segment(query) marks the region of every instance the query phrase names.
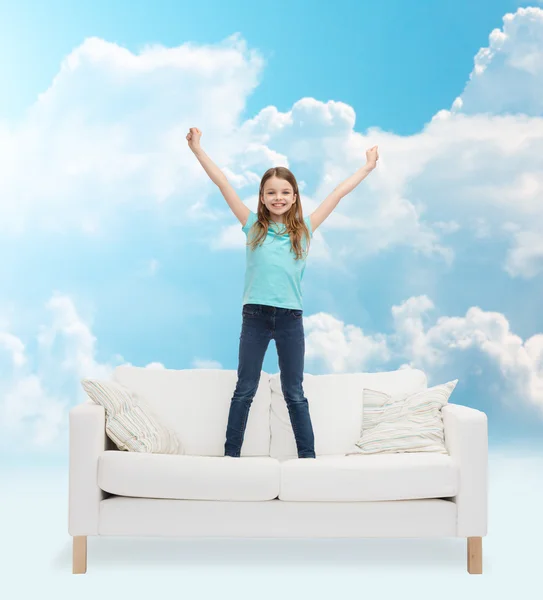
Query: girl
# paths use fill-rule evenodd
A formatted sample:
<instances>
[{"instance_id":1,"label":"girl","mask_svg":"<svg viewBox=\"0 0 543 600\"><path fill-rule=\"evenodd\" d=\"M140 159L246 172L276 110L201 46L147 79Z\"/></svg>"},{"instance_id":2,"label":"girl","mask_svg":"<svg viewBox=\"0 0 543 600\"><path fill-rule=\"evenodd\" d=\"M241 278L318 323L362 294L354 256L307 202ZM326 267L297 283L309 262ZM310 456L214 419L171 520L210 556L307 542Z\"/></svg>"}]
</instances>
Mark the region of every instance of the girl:
<instances>
[{"instance_id":1,"label":"girl","mask_svg":"<svg viewBox=\"0 0 543 600\"><path fill-rule=\"evenodd\" d=\"M304 396L303 381L305 344L301 286L310 239L316 229L329 215L342 197L354 189L376 166L378 151L376 145L366 152L366 164L336 188L309 217L304 217L297 182L290 170L284 167L269 168L263 176L260 185L257 213L253 213L240 199L224 174L205 153L200 145L201 131L193 126L186 135L189 146L211 179L219 188L229 206L240 222L248 240L246 251L246 266L242 313L243 318L239 349L238 379L231 402L226 432L225 456L240 457L250 406L258 388L264 357L271 338L275 340L280 371L281 388L286 402L295 438L299 458L315 458L314 435L307 400Z\"/></svg>"}]
</instances>

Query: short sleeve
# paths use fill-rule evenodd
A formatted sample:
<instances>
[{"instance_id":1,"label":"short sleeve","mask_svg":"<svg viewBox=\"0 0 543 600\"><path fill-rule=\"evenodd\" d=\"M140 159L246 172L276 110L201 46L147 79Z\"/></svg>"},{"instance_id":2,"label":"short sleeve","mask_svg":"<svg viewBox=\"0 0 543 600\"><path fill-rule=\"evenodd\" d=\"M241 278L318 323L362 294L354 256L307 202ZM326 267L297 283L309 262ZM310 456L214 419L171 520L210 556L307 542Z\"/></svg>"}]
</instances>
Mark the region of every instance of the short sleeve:
<instances>
[{"instance_id":1,"label":"short sleeve","mask_svg":"<svg viewBox=\"0 0 543 600\"><path fill-rule=\"evenodd\" d=\"M303 218L306 223L310 234L311 239L313 236L312 228L311 227L310 216L307 216Z\"/></svg>"},{"instance_id":2,"label":"short sleeve","mask_svg":"<svg viewBox=\"0 0 543 600\"><path fill-rule=\"evenodd\" d=\"M243 232L244 230L245 234L249 234L248 233L251 227L255 222L257 219L257 215L252 211L250 211L250 212L245 225L241 227Z\"/></svg>"}]
</instances>

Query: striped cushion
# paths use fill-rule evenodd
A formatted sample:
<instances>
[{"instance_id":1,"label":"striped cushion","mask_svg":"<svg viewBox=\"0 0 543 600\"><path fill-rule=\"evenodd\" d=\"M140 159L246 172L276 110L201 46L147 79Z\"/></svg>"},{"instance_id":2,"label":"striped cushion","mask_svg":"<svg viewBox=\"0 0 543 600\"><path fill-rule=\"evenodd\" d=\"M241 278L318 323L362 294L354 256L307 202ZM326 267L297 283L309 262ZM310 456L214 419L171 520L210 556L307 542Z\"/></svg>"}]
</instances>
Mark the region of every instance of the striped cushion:
<instances>
[{"instance_id":1,"label":"striped cushion","mask_svg":"<svg viewBox=\"0 0 543 600\"><path fill-rule=\"evenodd\" d=\"M81 383L85 391L91 400L105 408L106 416L105 430L107 434L120 450L125 450L135 452L169 454L181 454L181 446L175 433L167 427L159 422L149 407L144 403L140 397L132 393L124 386L116 382L82 379Z\"/></svg>"},{"instance_id":2,"label":"striped cushion","mask_svg":"<svg viewBox=\"0 0 543 600\"><path fill-rule=\"evenodd\" d=\"M364 388L364 411L362 433L360 440L356 443L357 449L349 454L395 453L402 452L434 452L448 454L444 441L444 430L441 409L447 402L459 379L457 379L444 384L435 386L407 395L393 397L383 392ZM369 410L366 415L366 406Z\"/></svg>"}]
</instances>

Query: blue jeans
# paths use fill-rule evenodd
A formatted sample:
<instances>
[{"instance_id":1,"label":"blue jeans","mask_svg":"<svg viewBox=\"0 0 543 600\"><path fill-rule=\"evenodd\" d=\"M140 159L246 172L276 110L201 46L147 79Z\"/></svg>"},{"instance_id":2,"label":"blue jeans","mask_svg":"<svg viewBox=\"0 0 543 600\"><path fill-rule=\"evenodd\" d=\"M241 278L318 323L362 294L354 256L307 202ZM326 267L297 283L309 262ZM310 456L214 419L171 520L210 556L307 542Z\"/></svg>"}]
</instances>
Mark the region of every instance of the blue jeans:
<instances>
[{"instance_id":1,"label":"blue jeans","mask_svg":"<svg viewBox=\"0 0 543 600\"><path fill-rule=\"evenodd\" d=\"M298 458L316 458L314 447L314 435L307 400L304 396L303 379L305 344L302 310L283 308L259 304L244 304L242 311L243 320L240 338L237 384L231 401L226 433L225 455L236 457L240 456L250 408L259 384L264 357L271 338L275 340L279 364L281 387L287 406L297 446Z\"/></svg>"}]
</instances>

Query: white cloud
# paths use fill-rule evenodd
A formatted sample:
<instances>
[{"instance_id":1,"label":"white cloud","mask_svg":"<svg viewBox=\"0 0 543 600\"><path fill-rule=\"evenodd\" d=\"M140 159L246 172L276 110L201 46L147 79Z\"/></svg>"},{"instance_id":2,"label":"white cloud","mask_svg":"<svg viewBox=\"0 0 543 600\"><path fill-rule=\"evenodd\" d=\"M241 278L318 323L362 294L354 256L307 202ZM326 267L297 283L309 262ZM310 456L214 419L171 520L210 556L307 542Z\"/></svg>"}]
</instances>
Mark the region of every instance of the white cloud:
<instances>
[{"instance_id":1,"label":"white cloud","mask_svg":"<svg viewBox=\"0 0 543 600\"><path fill-rule=\"evenodd\" d=\"M25 347L22 341L16 336L7 332L0 331L0 349L6 351L10 356L12 365L18 367L24 365L26 362L26 358L24 352Z\"/></svg>"},{"instance_id":2,"label":"white cloud","mask_svg":"<svg viewBox=\"0 0 543 600\"><path fill-rule=\"evenodd\" d=\"M91 319L83 317L70 296L56 292L45 305L51 322L40 327L36 337L38 348L36 364L32 365L25 353L25 345L22 340L12 333L0 330L0 347L6 351L0 355L0 371L4 375L0 384L0 439L5 447L22 452L37 447L55 448L64 453L68 428L68 413L71 407L86 400L86 396L80 384L82 378L110 380L117 365L132 365L120 355L115 355L110 362L103 363L97 360L97 338L92 332ZM192 368L223 368L217 360L194 359ZM154 361L144 366L150 369L166 369L162 363ZM13 440L17 440L16 447Z\"/></svg>"},{"instance_id":3,"label":"white cloud","mask_svg":"<svg viewBox=\"0 0 543 600\"><path fill-rule=\"evenodd\" d=\"M457 232L460 228L460 226L457 222L453 221L438 221L433 223L433 227L437 230L441 231L445 234L449 234Z\"/></svg>"},{"instance_id":4,"label":"white cloud","mask_svg":"<svg viewBox=\"0 0 543 600\"><path fill-rule=\"evenodd\" d=\"M64 230L75 227L90 235L99 227L110 227L116 211L130 210L172 198L190 215L189 207L211 187L206 175L188 149L185 137L189 127L205 123L203 139L212 156L226 167L234 145L247 143L235 130L237 117L255 86L263 62L257 52L248 50L244 41L234 35L223 43L207 47L197 47L188 44L171 49L150 45L137 56L115 44L89 37L65 59L50 88L40 95L21 124L0 124L0 228L5 235L28 234L31 229L46 227Z\"/></svg>"},{"instance_id":5,"label":"white cloud","mask_svg":"<svg viewBox=\"0 0 543 600\"><path fill-rule=\"evenodd\" d=\"M315 361L321 366L324 372L347 372L363 370L366 365L373 363L381 363L386 362L392 358L386 342L386 336L381 334L365 335L361 328L348 324L329 314L320 312L304 318L305 341L305 355L306 361Z\"/></svg>"},{"instance_id":6,"label":"white cloud","mask_svg":"<svg viewBox=\"0 0 543 600\"><path fill-rule=\"evenodd\" d=\"M0 409L3 438L2 443L13 452L27 450L24 446L30 436L30 446L40 447L49 446L58 441L58 437L62 429L66 427L67 405L67 400L59 398L55 393L50 394L45 391L39 377L34 374L28 374L15 379L8 385L3 384L4 396ZM17 439L17 447L13 443L13 439Z\"/></svg>"},{"instance_id":7,"label":"white cloud","mask_svg":"<svg viewBox=\"0 0 543 600\"><path fill-rule=\"evenodd\" d=\"M191 368L196 369L222 369L222 364L218 361L213 360L199 359L193 359Z\"/></svg>"},{"instance_id":8,"label":"white cloud","mask_svg":"<svg viewBox=\"0 0 543 600\"><path fill-rule=\"evenodd\" d=\"M96 347L96 338L92 333L88 324L84 322L77 310L71 298L56 292L46 305L51 315L52 324L41 327L37 337L41 357L40 370L42 374L46 375L45 370L57 366L63 371L69 372L75 378L89 377L101 379L109 377L111 370L111 366L98 363L95 359Z\"/></svg>"},{"instance_id":9,"label":"white cloud","mask_svg":"<svg viewBox=\"0 0 543 600\"><path fill-rule=\"evenodd\" d=\"M97 38L88 38L65 59L50 88L41 94L21 125L0 124L0 158L5 165L0 176L0 226L6 235L27 235L34 226L58 232L75 226L87 235L97 235L102 228L123 226L122 212L169 202L160 209L188 228L206 221L232 224L232 216L220 200L220 211L209 205L208 196L219 193L187 147L185 135L191 125L203 129L202 145L249 205L253 201L261 175L272 164L305 169L304 177L315 185L315 192L301 196L308 215L337 185L364 164L366 148L378 143L381 157L377 169L345 198L314 237L313 256L340 269L355 269L354 262L395 247L410 247L417 253L450 264L454 259L454 230L471 231L476 240L485 240L491 231L510 242L509 254L500 258L508 275L533 278L543 270L543 257L529 246L530 234L543 229L542 181L543 131L541 101L543 10L531 7L504 15L503 28L490 32L488 46L477 53L467 85L449 110L440 110L418 135L400 136L373 128L363 134L355 131L356 113L347 103L301 98L284 114L271 105L243 123L239 119L247 98L258 84L265 61L236 34L217 45L202 48L189 43L172 49L151 45L137 54ZM243 233L227 229L208 241L213 248L243 247ZM501 226L513 221L524 234L516 235ZM338 247L331 262L325 243Z\"/></svg>"},{"instance_id":10,"label":"white cloud","mask_svg":"<svg viewBox=\"0 0 543 600\"><path fill-rule=\"evenodd\" d=\"M474 60L474 68L462 95L453 102L452 113L460 112L467 115L482 115L495 125L502 142L494 141L495 151L486 155L494 161L495 176L476 170L483 184L477 186L480 193L473 199L487 201L489 208L498 210L492 219L500 221L516 218L520 228L525 229L512 237L512 244L505 261L505 270L512 276L531 278L543 272L543 256L539 242L534 249L534 239L543 228L543 205L541 201L543 190L542 166L541 162L543 133L543 98L541 94L543 83L543 11L537 7L521 7L514 13L507 13L503 19L503 29L494 29L489 36L489 46L479 50ZM471 158L482 153L470 144ZM491 115L515 115L504 119L495 120Z\"/></svg>"},{"instance_id":11,"label":"white cloud","mask_svg":"<svg viewBox=\"0 0 543 600\"><path fill-rule=\"evenodd\" d=\"M537 7L519 7L515 13L507 13L503 18L503 29L495 29L490 33L488 47L481 48L474 59L474 68L465 89L460 98L455 99L454 109L460 109L464 114L492 113L496 114L513 113L540 115L543 109L543 99L540 93L543 82L543 46L541 42L543 29L543 11Z\"/></svg>"},{"instance_id":12,"label":"white cloud","mask_svg":"<svg viewBox=\"0 0 543 600\"><path fill-rule=\"evenodd\" d=\"M38 350L36 360L31 362L26 353L26 344L12 332L0 331L0 341L11 354L0 353L0 370L3 375L0 385L0 443L7 451L24 453L37 447L53 448L65 453L65 442L67 434L68 412L72 406L84 400L85 394L79 383L82 377L109 379L115 364L101 363L96 360L96 338L92 333L91 328L80 315L72 299L56 292L45 306L51 320L50 324L41 327L36 336ZM125 364L121 356L115 356L117 364Z\"/></svg>"},{"instance_id":13,"label":"white cloud","mask_svg":"<svg viewBox=\"0 0 543 600\"><path fill-rule=\"evenodd\" d=\"M505 268L512 277L521 276L527 278L534 277L541 272L541 267L543 264L543 237L540 231L527 230L513 232L515 245L511 250L508 255Z\"/></svg>"},{"instance_id":14,"label":"white cloud","mask_svg":"<svg viewBox=\"0 0 543 600\"><path fill-rule=\"evenodd\" d=\"M543 127L541 90L543 81L543 10L529 7L504 16L503 29L491 31L488 47L479 50L468 82L449 110L439 110L418 135L401 136L375 128L363 133L355 131L356 113L347 103L301 98L284 114L271 105L243 123L240 114L262 75L263 59L236 35L208 48L187 44L177 48L147 47L139 55L94 37L86 40L67 57L49 89L42 93L20 124L0 123L0 231L4 237L31 236L36 229L58 232L75 228L92 237L107 229L120 233L124 213L151 207L174 216L188 228L207 220L218 229L228 213L224 228L209 237L210 249L243 248L244 236L222 201L217 210L207 197L219 194L187 146L185 136L190 126L203 128L202 144L254 211L260 174L273 164L304 168L303 194L304 214L308 214L342 181L364 164L366 148L378 143L381 156L378 168L339 205L313 239L312 257L336 269L353 272L359 260L393 248L409 249L447 264L454 260L456 233L468 232L481 243L490 238L507 241L510 249L499 259L509 277L535 278L543 272L543 202ZM525 340L513 333L505 315L473 306L462 316L444 316L431 323L432 300L417 295L392 308L393 330L389 334L368 332L321 312L306 318L307 356L335 373L408 363L434 373L453 363L459 377L469 369L496 368L503 384L500 397L543 407L543 334L536 334ZM26 343L3 323L0 327L0 358L5 376L0 383L2 423L13 433L28 424L32 429L31 444L48 444L66 434L67 409L81 398L80 377L108 377L121 355L103 363L98 360L91 318L82 316L70 297L55 293L47 305L52 321L38 332L36 366L32 366ZM217 368L217 361L195 358L196 368ZM152 258L141 272L154 274L162 263ZM305 193L306 180L311 182L311 193ZM148 368L164 368L161 363L151 363Z\"/></svg>"},{"instance_id":15,"label":"white cloud","mask_svg":"<svg viewBox=\"0 0 543 600\"><path fill-rule=\"evenodd\" d=\"M510 326L503 314L471 307L464 316L441 316L432 323L431 314L436 308L426 295L410 298L391 309L393 328L390 333L366 333L358 326L346 323L331 314L317 313L304 318L306 341L306 371L315 372L309 365L316 364L324 372L354 372L395 369L407 365L422 369L432 378L449 369L452 377L464 378L468 373L501 378L496 384L495 398L513 410L519 410L523 403L533 405L543 412L543 334L537 334L524 341L510 330ZM119 364L131 365L118 354L106 363L97 361L97 340L92 331L89 318L83 318L70 297L57 293L46 303L51 323L41 327L37 337L39 349L35 366L30 365L24 353L25 344L12 333L2 332L0 339L10 339L12 355L0 363L4 376L0 385L0 433L3 446L22 452L37 447L64 452L68 433L68 410L86 398L80 384L80 378L110 379L114 368ZM222 368L221 363L212 359L194 358L191 368L211 369ZM163 363L152 361L145 368L164 369Z\"/></svg>"},{"instance_id":16,"label":"white cloud","mask_svg":"<svg viewBox=\"0 0 543 600\"><path fill-rule=\"evenodd\" d=\"M525 340L512 332L508 321L503 314L474 307L469 308L464 316L441 316L431 325L431 314L435 309L431 300L425 295L410 298L398 305L392 307L393 331L389 334L378 333L366 334L356 325L347 325L338 319L321 313L307 317L304 321L306 336L306 359L324 367L325 371L346 372L398 369L400 362L425 371L430 377L443 372L448 366L451 377L463 378L469 373L484 375L486 370L494 369L497 373L486 373L489 378L500 377L496 399L516 410L530 404L537 407L543 416L543 334L536 334Z\"/></svg>"},{"instance_id":17,"label":"white cloud","mask_svg":"<svg viewBox=\"0 0 543 600\"><path fill-rule=\"evenodd\" d=\"M411 364L430 372L446 364L453 365L464 373L468 373L473 357L466 352L474 349L476 363L480 365L488 363L495 366L501 380L497 397L514 410L522 406L531 404L539 408L543 417L543 334L536 334L525 340L511 331L509 322L503 314L493 311L486 311L476 306L471 306L463 317L440 316L435 324L425 329L422 322L434 305L425 297L411 298L405 303L392 309L396 330L399 334L400 346L399 350L410 359ZM417 333L411 338L402 337L401 333L406 329ZM415 310L405 312L404 305L415 302Z\"/></svg>"}]
</instances>

